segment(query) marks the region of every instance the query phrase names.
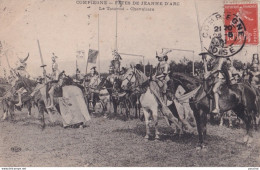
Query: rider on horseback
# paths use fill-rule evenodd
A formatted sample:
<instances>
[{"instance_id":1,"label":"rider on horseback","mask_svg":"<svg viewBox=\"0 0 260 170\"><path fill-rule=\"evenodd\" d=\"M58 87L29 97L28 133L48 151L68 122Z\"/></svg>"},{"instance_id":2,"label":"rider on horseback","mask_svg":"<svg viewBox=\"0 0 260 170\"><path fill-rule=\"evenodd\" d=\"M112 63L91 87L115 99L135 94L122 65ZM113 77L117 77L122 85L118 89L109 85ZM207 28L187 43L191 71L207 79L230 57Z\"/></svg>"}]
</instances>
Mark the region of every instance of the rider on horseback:
<instances>
[{"instance_id":1,"label":"rider on horseback","mask_svg":"<svg viewBox=\"0 0 260 170\"><path fill-rule=\"evenodd\" d=\"M236 69L233 65L233 63L230 58L227 58L227 68L229 76L229 81L230 79L231 84L234 84L238 82L239 77L243 76L242 75L242 73L241 73L237 70Z\"/></svg>"},{"instance_id":2,"label":"rider on horseback","mask_svg":"<svg viewBox=\"0 0 260 170\"><path fill-rule=\"evenodd\" d=\"M52 68L51 81L55 82L54 83L48 92L48 93L50 97L50 105L46 107L48 108L50 108L54 107L54 92L55 88L59 87L59 85L60 87L62 83L58 80L60 80L59 73L58 65L56 61L57 57L58 58L53 52L52 55L53 53L52 60Z\"/></svg>"},{"instance_id":3,"label":"rider on horseback","mask_svg":"<svg viewBox=\"0 0 260 170\"><path fill-rule=\"evenodd\" d=\"M167 53L171 52L169 51L165 51L167 52L164 52L159 55L156 54L156 58L157 58L159 62L156 68L156 72L154 77L153 78L158 84L162 91L163 102L166 104L167 100L166 93L167 87L167 83L169 80L169 75L168 77L169 72L169 68L168 59Z\"/></svg>"},{"instance_id":4,"label":"rider on horseback","mask_svg":"<svg viewBox=\"0 0 260 170\"><path fill-rule=\"evenodd\" d=\"M25 83L23 79L24 78L28 78L30 77L27 71L26 70L27 64L26 62L29 56L29 53L28 56L26 58L22 59L19 58L19 62L17 67L14 69L14 73L17 75L15 83L16 81L17 83L20 78L21 82L22 83L18 83L18 85L16 85L18 89L15 90L17 90L16 92L18 95L18 100L19 102L15 105L17 106L21 106L22 104L22 94L27 92L29 91L25 88L28 88L26 84L23 83Z\"/></svg>"},{"instance_id":5,"label":"rider on horseback","mask_svg":"<svg viewBox=\"0 0 260 170\"><path fill-rule=\"evenodd\" d=\"M213 109L212 113L218 113L220 112L219 103L219 88L225 81L224 75L223 74L222 67L226 59L227 58L221 57L215 57L213 62L213 69L211 71L207 72L205 72L204 77L206 80L209 76L213 75L214 77L214 84L213 89L215 104L215 109ZM205 62L206 59L206 54L209 54L207 53L201 53L202 57Z\"/></svg>"},{"instance_id":6,"label":"rider on horseback","mask_svg":"<svg viewBox=\"0 0 260 170\"><path fill-rule=\"evenodd\" d=\"M253 56L252 65L251 63L251 68L252 68L250 73L251 75L251 85L257 89L258 87L259 89L260 84L259 80L260 70L260 66L258 54L254 54Z\"/></svg>"},{"instance_id":7,"label":"rider on horseback","mask_svg":"<svg viewBox=\"0 0 260 170\"><path fill-rule=\"evenodd\" d=\"M118 52L116 51L118 50L114 50L112 53L114 57L112 61L111 62L111 66L109 67L113 67L114 71L115 74L119 74L120 72L120 63L121 65L120 60L122 60L122 59Z\"/></svg>"}]
</instances>

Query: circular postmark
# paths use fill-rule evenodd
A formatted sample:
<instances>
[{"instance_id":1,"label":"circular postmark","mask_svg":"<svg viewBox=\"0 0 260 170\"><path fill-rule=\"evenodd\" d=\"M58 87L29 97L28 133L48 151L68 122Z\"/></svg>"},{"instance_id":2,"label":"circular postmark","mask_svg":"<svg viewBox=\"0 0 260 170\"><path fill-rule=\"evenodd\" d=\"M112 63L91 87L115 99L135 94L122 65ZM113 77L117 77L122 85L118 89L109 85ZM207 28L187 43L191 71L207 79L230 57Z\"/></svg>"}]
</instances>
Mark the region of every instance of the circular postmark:
<instances>
[{"instance_id":1,"label":"circular postmark","mask_svg":"<svg viewBox=\"0 0 260 170\"><path fill-rule=\"evenodd\" d=\"M218 12L214 13L205 20L202 26L201 31L201 38L203 46L204 49L210 54L216 57L230 57L236 54L240 51L241 51L245 44L246 40L246 35L245 33L246 29L244 24L241 18L239 18L236 14L232 14L226 11L224 15L219 14Z\"/></svg>"}]
</instances>

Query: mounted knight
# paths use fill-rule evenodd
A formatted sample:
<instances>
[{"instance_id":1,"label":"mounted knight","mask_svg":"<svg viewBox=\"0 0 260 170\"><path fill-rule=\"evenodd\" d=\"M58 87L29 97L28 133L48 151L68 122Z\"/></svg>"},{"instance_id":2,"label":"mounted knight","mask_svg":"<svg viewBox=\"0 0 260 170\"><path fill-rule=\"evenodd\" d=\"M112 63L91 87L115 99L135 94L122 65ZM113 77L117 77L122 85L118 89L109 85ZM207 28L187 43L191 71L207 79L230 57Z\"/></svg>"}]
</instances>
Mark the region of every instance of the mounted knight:
<instances>
[{"instance_id":1,"label":"mounted knight","mask_svg":"<svg viewBox=\"0 0 260 170\"><path fill-rule=\"evenodd\" d=\"M52 55L52 69L51 78L50 76L51 82L50 80L49 86L51 86L49 90L48 91L49 96L50 100L50 104L46 107L49 108L55 107L54 106L54 94L55 90L60 89L62 85L62 78L63 74L61 73L60 72L58 66L58 62L57 64L56 59L58 58L53 52Z\"/></svg>"},{"instance_id":2,"label":"mounted knight","mask_svg":"<svg viewBox=\"0 0 260 170\"><path fill-rule=\"evenodd\" d=\"M26 80L30 77L28 72L26 71L27 65L26 61L27 61L29 57L29 53L28 53L27 57L23 58L25 59L19 58L19 63L18 61L17 66L13 71L13 75L16 75L15 80L14 78L11 84L15 89L18 96L18 103L15 105L20 107L22 104L22 95L27 92L29 92L31 91L30 86L27 82Z\"/></svg>"},{"instance_id":3,"label":"mounted knight","mask_svg":"<svg viewBox=\"0 0 260 170\"><path fill-rule=\"evenodd\" d=\"M120 72L120 68L121 62L119 61L123 59L121 58L120 54L116 51L118 50L114 50L113 52L112 50L112 53L114 57L112 61L111 62L110 67L113 68L115 74L119 74Z\"/></svg>"},{"instance_id":4,"label":"mounted knight","mask_svg":"<svg viewBox=\"0 0 260 170\"><path fill-rule=\"evenodd\" d=\"M260 67L259 58L258 54L253 54L252 62L251 65L251 69L250 73L251 77L250 80L251 80L250 82L251 84L255 89L257 93L258 94L259 94L258 92L260 85Z\"/></svg>"},{"instance_id":5,"label":"mounted knight","mask_svg":"<svg viewBox=\"0 0 260 170\"><path fill-rule=\"evenodd\" d=\"M169 71L169 65L167 61L168 61L168 57L167 54L172 51L171 50L165 51L158 55L156 51L156 58L157 58L159 63L157 64L156 68L156 72L154 77L152 78L158 83L159 87L163 90L161 92L164 103L166 104L167 99L166 94L167 87L167 83L169 80L169 75L168 77Z\"/></svg>"}]
</instances>

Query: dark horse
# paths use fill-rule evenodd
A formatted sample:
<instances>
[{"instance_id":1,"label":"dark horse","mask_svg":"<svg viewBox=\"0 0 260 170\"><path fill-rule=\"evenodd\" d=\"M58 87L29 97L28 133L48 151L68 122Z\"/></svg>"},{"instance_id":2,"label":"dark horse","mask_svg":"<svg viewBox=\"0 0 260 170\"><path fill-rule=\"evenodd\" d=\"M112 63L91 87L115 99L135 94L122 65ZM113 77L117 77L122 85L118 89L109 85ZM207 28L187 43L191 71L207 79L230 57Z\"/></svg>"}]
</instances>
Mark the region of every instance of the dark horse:
<instances>
[{"instance_id":1,"label":"dark horse","mask_svg":"<svg viewBox=\"0 0 260 170\"><path fill-rule=\"evenodd\" d=\"M141 93L134 92L130 90L125 90L121 88L122 81L120 77L116 77L114 80L113 84L113 88L111 96L114 108L114 112L117 113L117 108L119 105L122 109L123 106L126 110L126 118L129 119L130 117L130 112L133 107L135 110L135 118L140 118L140 108L141 110L140 101L139 102Z\"/></svg>"},{"instance_id":2,"label":"dark horse","mask_svg":"<svg viewBox=\"0 0 260 170\"><path fill-rule=\"evenodd\" d=\"M199 87L197 92L189 101L190 106L193 111L196 120L198 133L199 137L199 141L198 148L204 148L205 146L206 129L207 117L207 113L211 113L210 112L211 89L209 85L213 82L213 79L205 80L200 80L186 75L181 73L171 73L170 76L171 80L168 83L169 90L167 94L173 97L178 86L181 85L186 91L188 93ZM246 128L247 133L243 141L249 145L252 141L252 120L256 113L256 106L255 102L256 96L250 87L244 83L233 84L225 83L220 88L220 92L221 92L219 100L220 110L221 113L225 112L229 110L233 110L235 114L245 122Z\"/></svg>"},{"instance_id":3,"label":"dark horse","mask_svg":"<svg viewBox=\"0 0 260 170\"><path fill-rule=\"evenodd\" d=\"M22 87L23 87L28 91L23 95L22 100L22 106L27 108L28 110L28 116L30 116L31 115L32 101L30 94L31 93L33 88L36 86L36 82L27 78L21 77L19 77L14 86L9 88L6 92L4 96L2 98L2 105L3 107L4 115L3 119L6 119L9 114L11 118L12 121L15 109L20 110L23 108L15 106L16 103L18 103L17 94L16 96L16 91Z\"/></svg>"}]
</instances>

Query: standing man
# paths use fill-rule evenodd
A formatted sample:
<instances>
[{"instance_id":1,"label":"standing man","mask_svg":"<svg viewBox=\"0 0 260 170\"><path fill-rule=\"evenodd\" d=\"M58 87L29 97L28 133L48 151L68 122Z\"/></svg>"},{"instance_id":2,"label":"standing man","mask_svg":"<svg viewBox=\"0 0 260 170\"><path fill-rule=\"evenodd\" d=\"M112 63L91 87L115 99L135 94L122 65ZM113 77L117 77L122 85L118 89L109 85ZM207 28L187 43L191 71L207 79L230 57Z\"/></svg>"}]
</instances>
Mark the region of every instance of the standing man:
<instances>
[{"instance_id":1,"label":"standing man","mask_svg":"<svg viewBox=\"0 0 260 170\"><path fill-rule=\"evenodd\" d=\"M111 62L111 66L113 67L114 71L115 74L119 74L120 72L120 68L121 62L119 61L123 59L121 57L116 50L114 50L113 53L114 57L112 61Z\"/></svg>"},{"instance_id":2,"label":"standing man","mask_svg":"<svg viewBox=\"0 0 260 170\"><path fill-rule=\"evenodd\" d=\"M94 98L94 93L96 89L97 91L97 87L99 84L100 83L98 71L97 73L96 68L95 66L90 69L91 73L90 71L91 75L90 76L89 89L91 97L90 101L93 102Z\"/></svg>"}]
</instances>

